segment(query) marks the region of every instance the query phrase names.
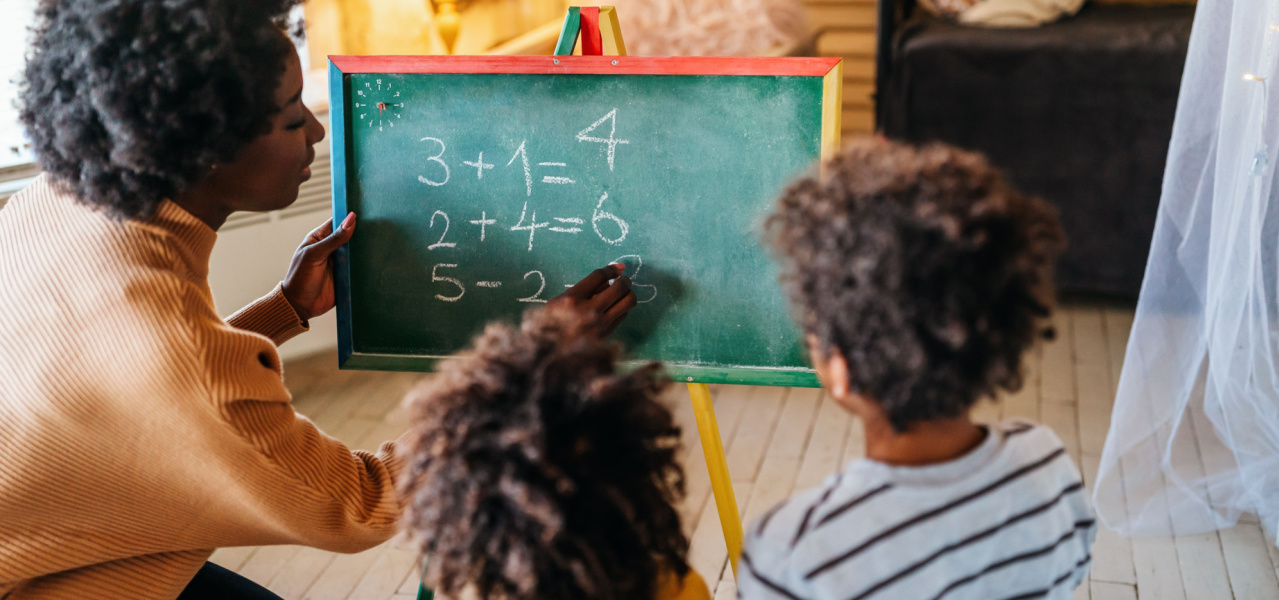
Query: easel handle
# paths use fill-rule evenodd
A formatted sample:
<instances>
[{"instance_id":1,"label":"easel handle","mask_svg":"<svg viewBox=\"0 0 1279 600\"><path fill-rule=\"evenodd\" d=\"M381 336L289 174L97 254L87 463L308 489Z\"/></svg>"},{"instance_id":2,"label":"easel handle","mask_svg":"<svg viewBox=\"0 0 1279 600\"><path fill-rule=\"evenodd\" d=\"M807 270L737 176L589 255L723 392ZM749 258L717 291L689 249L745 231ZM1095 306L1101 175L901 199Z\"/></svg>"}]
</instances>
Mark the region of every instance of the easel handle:
<instances>
[{"instance_id":1,"label":"easel handle","mask_svg":"<svg viewBox=\"0 0 1279 600\"><path fill-rule=\"evenodd\" d=\"M582 55L599 55L622 56L627 55L616 10L612 6L592 7L575 7L569 8L554 54L558 56L572 55L580 37Z\"/></svg>"}]
</instances>

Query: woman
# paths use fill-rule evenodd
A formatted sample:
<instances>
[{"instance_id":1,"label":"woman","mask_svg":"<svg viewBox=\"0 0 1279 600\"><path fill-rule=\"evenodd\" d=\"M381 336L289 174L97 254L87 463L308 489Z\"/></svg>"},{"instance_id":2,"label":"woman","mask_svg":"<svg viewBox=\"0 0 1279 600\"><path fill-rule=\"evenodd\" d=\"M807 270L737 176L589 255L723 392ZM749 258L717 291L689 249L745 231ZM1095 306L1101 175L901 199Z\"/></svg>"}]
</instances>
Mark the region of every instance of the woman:
<instances>
[{"instance_id":1,"label":"woman","mask_svg":"<svg viewBox=\"0 0 1279 600\"><path fill-rule=\"evenodd\" d=\"M324 130L300 100L302 76L296 53L282 28L295 0L65 0L42 3L26 70L21 116L46 173L0 212L0 505L0 596L7 600L54 597L272 597L267 591L205 561L217 547L299 543L341 552L359 552L391 537L400 513L392 483L400 466L390 442L375 453L350 451L293 411L275 346L306 330L308 319L332 308L334 301L329 255L354 236L355 216L317 228L298 250L280 287L224 321L216 315L207 281L208 263L217 230L233 212L281 209L294 201ZM598 313L612 326L636 301L621 273L610 266L592 274L558 301Z\"/></svg>"}]
</instances>

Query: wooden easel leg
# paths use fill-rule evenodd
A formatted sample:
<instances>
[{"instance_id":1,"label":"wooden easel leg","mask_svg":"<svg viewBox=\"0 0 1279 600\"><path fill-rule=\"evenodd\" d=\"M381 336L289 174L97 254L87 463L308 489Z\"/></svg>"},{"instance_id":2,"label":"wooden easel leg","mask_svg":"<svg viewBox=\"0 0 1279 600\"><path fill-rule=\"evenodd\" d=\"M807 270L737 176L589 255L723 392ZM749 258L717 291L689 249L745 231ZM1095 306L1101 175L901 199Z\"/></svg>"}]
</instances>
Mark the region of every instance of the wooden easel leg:
<instances>
[{"instance_id":1,"label":"wooden easel leg","mask_svg":"<svg viewBox=\"0 0 1279 600\"><path fill-rule=\"evenodd\" d=\"M710 477L710 481L722 527L730 562L735 579L737 575L737 565L741 552L743 536L743 528L728 469L724 447L719 431L712 401L708 386L700 383L688 383L688 388Z\"/></svg>"}]
</instances>

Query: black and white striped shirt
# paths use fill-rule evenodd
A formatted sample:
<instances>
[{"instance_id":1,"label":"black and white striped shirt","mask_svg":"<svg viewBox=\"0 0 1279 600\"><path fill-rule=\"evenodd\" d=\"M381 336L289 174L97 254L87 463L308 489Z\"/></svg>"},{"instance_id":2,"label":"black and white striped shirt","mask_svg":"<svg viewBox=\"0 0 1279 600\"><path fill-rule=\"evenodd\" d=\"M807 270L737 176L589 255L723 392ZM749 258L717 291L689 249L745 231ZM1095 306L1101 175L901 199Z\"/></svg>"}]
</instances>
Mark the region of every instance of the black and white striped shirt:
<instances>
[{"instance_id":1,"label":"black and white striped shirt","mask_svg":"<svg viewBox=\"0 0 1279 600\"><path fill-rule=\"evenodd\" d=\"M864 459L855 460L816 488L790 498L750 526L738 570L739 597L748 600L773 599L837 600L888 599L966 599L995 600L1033 598L1068 599L1087 574L1097 525L1078 471L1055 434L1048 428L1014 420L993 425L981 446L955 461L920 467L898 467Z\"/></svg>"}]
</instances>

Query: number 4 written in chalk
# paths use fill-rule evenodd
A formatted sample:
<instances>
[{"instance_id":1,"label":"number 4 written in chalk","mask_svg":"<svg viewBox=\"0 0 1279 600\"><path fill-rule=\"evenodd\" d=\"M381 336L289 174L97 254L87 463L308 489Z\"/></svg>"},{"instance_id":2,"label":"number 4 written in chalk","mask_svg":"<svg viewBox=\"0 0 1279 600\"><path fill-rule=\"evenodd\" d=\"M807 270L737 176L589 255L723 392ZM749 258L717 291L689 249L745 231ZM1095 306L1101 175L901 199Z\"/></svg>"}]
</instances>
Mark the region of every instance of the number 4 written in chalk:
<instances>
[{"instance_id":1,"label":"number 4 written in chalk","mask_svg":"<svg viewBox=\"0 0 1279 600\"><path fill-rule=\"evenodd\" d=\"M620 144L629 144L629 140L616 139L617 119L618 108L614 108L608 113L580 132L576 136L577 141L607 144L607 161L610 171L614 170L616 146ZM609 138L588 135L607 121L610 121Z\"/></svg>"}]
</instances>

